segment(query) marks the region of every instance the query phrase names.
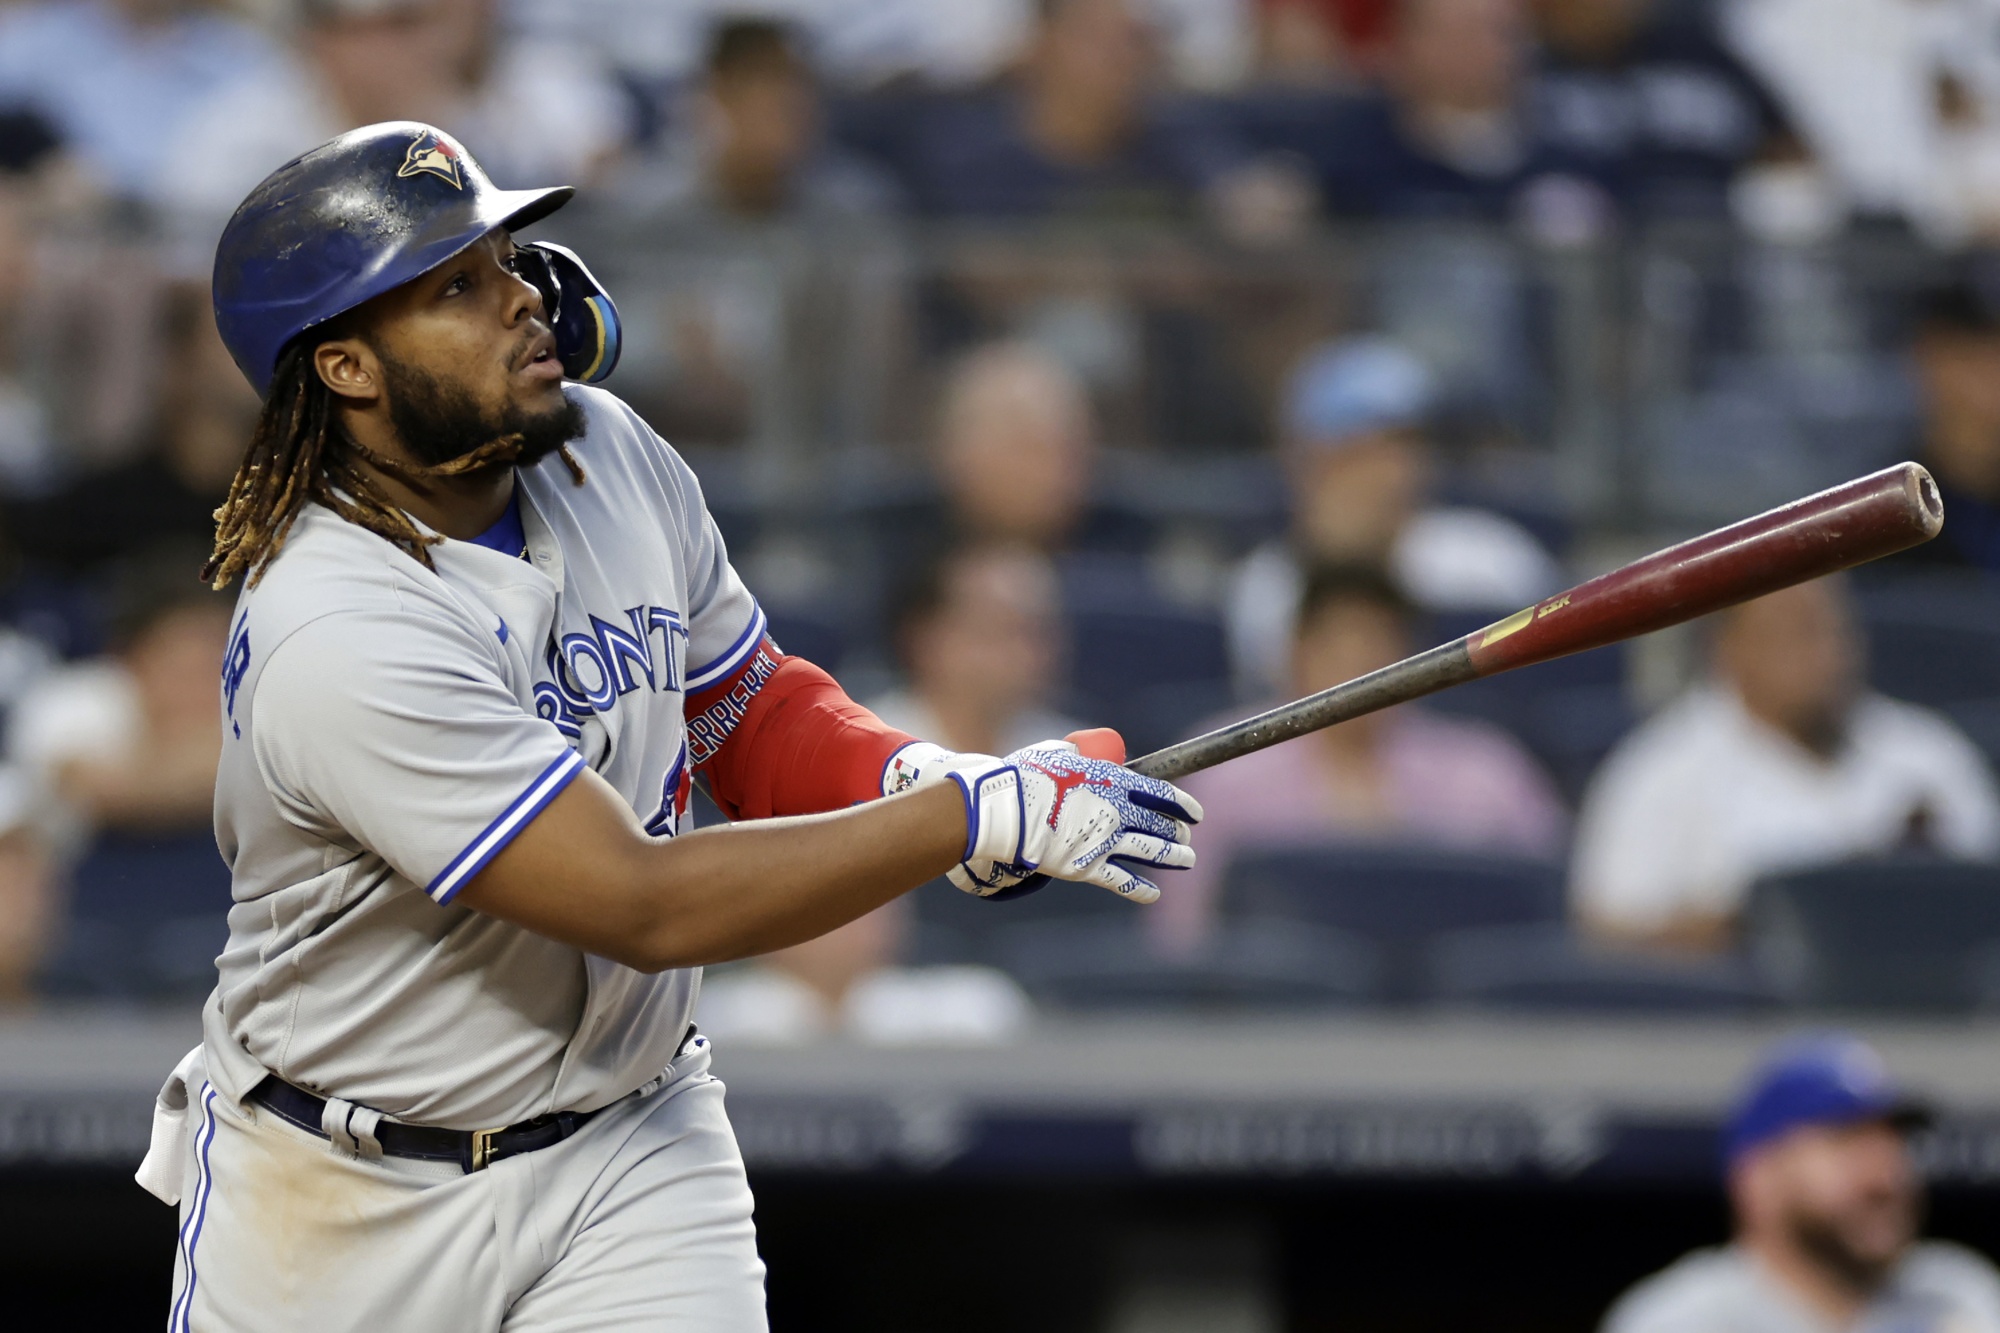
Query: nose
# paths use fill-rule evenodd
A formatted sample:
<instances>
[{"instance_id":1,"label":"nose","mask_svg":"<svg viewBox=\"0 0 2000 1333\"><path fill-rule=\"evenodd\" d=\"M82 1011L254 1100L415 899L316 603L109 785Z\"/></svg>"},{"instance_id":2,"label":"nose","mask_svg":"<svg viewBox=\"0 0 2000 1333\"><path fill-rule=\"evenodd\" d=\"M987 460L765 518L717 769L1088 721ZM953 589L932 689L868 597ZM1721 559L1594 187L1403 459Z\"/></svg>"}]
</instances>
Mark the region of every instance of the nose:
<instances>
[{"instance_id":1,"label":"nose","mask_svg":"<svg viewBox=\"0 0 2000 1333\"><path fill-rule=\"evenodd\" d=\"M509 273L513 281L507 290L507 322L511 328L530 318L541 317L546 322L545 302L540 288L520 272Z\"/></svg>"}]
</instances>

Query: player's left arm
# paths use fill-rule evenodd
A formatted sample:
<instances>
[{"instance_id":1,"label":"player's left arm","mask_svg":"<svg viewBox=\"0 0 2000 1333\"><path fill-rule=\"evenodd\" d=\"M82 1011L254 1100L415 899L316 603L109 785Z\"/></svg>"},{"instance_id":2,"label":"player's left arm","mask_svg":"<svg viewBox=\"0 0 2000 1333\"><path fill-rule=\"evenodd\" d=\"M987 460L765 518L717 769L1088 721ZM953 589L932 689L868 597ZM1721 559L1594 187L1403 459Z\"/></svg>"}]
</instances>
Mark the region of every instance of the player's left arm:
<instances>
[{"instance_id":1,"label":"player's left arm","mask_svg":"<svg viewBox=\"0 0 2000 1333\"><path fill-rule=\"evenodd\" d=\"M899 756L938 749L888 725L850 698L826 671L805 659L787 656L765 635L747 662L725 679L689 697L686 709L691 767L706 780L710 796L732 821L829 812L879 797L904 787L893 770ZM1115 731L1101 728L1067 737L1085 756L1123 763L1124 743Z\"/></svg>"}]
</instances>

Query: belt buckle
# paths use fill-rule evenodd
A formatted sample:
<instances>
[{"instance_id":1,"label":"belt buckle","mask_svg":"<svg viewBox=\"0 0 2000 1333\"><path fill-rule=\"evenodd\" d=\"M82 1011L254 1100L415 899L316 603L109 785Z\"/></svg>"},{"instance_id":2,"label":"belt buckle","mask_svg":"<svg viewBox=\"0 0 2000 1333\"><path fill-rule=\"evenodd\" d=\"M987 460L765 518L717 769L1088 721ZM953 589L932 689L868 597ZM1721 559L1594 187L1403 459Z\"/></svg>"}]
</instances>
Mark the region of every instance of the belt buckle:
<instances>
[{"instance_id":1,"label":"belt buckle","mask_svg":"<svg viewBox=\"0 0 2000 1333\"><path fill-rule=\"evenodd\" d=\"M506 1127L470 1131L472 1144L469 1171L478 1171L486 1168L494 1158L496 1147L495 1140L504 1132Z\"/></svg>"}]
</instances>

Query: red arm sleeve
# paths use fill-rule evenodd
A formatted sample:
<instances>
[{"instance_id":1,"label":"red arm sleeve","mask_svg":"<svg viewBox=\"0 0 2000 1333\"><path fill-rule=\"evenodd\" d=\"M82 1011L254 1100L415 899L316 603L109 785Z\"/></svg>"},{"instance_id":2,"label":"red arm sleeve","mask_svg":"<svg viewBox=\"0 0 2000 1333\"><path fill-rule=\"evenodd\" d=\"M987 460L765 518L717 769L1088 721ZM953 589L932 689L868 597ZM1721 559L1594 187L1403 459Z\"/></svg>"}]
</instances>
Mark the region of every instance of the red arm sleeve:
<instances>
[{"instance_id":1,"label":"red arm sleeve","mask_svg":"<svg viewBox=\"0 0 2000 1333\"><path fill-rule=\"evenodd\" d=\"M830 675L804 659L785 656L767 636L741 669L686 700L690 767L705 777L711 797L731 821L836 810L881 795L882 772L891 754L915 739L884 724L868 710L850 700Z\"/></svg>"}]
</instances>

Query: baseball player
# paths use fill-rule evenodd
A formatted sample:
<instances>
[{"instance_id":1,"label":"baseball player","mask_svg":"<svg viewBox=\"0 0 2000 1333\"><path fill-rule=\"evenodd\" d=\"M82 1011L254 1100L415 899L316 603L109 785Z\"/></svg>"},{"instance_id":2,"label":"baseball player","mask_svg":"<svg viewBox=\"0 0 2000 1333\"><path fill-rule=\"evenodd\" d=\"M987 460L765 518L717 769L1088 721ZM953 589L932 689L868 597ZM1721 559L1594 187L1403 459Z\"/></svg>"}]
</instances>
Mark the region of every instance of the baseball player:
<instances>
[{"instance_id":1,"label":"baseball player","mask_svg":"<svg viewBox=\"0 0 2000 1333\"><path fill-rule=\"evenodd\" d=\"M702 966L814 938L941 873L978 895L1024 891L1048 875L1154 900L1148 867L1186 867L1197 804L1174 788L1054 741L1001 758L950 753L885 727L813 665L783 654L732 566L688 466L616 397L569 380L600 379L617 357L616 311L575 255L513 240L572 190L498 191L460 145L430 126L393 122L351 132L277 169L239 207L218 245L213 298L223 340L264 399L263 415L224 507L208 578L243 582L223 670L216 830L234 879L230 930L198 1046L163 1088L141 1183L181 1209L171 1328L225 1331L761 1329L766 1322L750 1195L704 1040L690 1026ZM680 827L695 780L737 824L691 834Z\"/></svg>"}]
</instances>

